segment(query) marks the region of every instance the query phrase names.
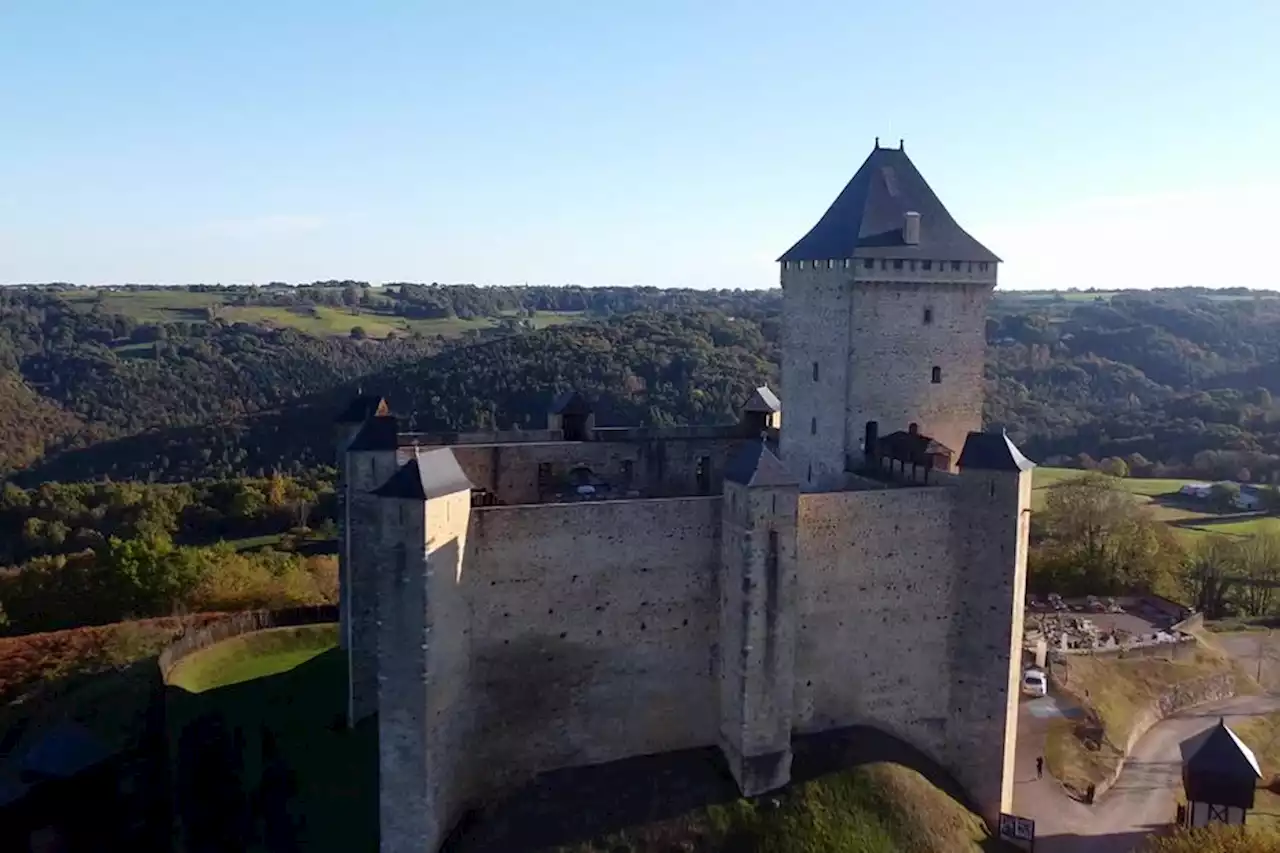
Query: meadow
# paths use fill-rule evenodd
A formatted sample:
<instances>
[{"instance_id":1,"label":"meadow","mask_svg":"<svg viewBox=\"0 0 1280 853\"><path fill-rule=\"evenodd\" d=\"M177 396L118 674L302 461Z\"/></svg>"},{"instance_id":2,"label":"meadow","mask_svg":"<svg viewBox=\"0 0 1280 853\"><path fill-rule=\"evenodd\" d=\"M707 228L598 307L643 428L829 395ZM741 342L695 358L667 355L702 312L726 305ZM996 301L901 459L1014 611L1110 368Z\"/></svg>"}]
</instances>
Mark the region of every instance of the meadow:
<instances>
[{"instance_id":1,"label":"meadow","mask_svg":"<svg viewBox=\"0 0 1280 853\"><path fill-rule=\"evenodd\" d=\"M1220 512L1195 499L1181 497L1178 493L1183 485L1199 481L1191 478L1179 479L1125 477L1116 479L1119 487L1133 496L1134 500L1148 507L1156 519L1168 523L1184 538L1193 540L1206 534L1213 533L1239 539L1253 536L1266 532L1280 533L1280 519L1257 512ZM1034 471L1032 505L1033 509L1043 508L1048 489L1055 484L1082 476L1085 472L1077 469L1042 467Z\"/></svg>"}]
</instances>

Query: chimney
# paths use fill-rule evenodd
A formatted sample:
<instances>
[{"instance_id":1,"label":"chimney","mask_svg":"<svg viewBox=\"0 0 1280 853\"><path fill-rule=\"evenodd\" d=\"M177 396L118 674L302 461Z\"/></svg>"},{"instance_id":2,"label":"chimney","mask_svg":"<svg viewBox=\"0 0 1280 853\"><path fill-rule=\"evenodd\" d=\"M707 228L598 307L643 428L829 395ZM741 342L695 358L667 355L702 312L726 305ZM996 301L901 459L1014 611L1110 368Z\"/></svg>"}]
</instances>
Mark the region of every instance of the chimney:
<instances>
[{"instance_id":1,"label":"chimney","mask_svg":"<svg viewBox=\"0 0 1280 853\"><path fill-rule=\"evenodd\" d=\"M903 235L903 240L906 245L918 245L920 241L920 213L913 211L909 211L904 214Z\"/></svg>"}]
</instances>

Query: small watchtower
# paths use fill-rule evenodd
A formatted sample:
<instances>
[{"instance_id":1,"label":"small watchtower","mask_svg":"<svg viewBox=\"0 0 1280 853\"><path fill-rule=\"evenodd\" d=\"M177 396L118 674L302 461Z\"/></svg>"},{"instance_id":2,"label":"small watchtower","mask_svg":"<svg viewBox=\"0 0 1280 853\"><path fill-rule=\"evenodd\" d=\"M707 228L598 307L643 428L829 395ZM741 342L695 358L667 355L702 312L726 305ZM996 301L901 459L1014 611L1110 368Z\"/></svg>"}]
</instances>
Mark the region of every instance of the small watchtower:
<instances>
[{"instance_id":1,"label":"small watchtower","mask_svg":"<svg viewBox=\"0 0 1280 853\"><path fill-rule=\"evenodd\" d=\"M581 393L575 390L568 390L557 395L553 400L548 412L547 426L550 431L561 430L565 441L588 441L595 425L594 414L589 403Z\"/></svg>"},{"instance_id":2,"label":"small watchtower","mask_svg":"<svg viewBox=\"0 0 1280 853\"><path fill-rule=\"evenodd\" d=\"M767 386L760 386L754 390L743 405L741 421L745 435L757 438L768 431L779 429L781 420L781 404L775 393Z\"/></svg>"},{"instance_id":3,"label":"small watchtower","mask_svg":"<svg viewBox=\"0 0 1280 853\"><path fill-rule=\"evenodd\" d=\"M1190 829L1214 823L1244 825L1248 811L1254 807L1256 785L1262 774L1254 754L1221 719L1216 726L1180 743L1183 763L1182 776L1187 805L1180 815L1182 825Z\"/></svg>"}]
</instances>

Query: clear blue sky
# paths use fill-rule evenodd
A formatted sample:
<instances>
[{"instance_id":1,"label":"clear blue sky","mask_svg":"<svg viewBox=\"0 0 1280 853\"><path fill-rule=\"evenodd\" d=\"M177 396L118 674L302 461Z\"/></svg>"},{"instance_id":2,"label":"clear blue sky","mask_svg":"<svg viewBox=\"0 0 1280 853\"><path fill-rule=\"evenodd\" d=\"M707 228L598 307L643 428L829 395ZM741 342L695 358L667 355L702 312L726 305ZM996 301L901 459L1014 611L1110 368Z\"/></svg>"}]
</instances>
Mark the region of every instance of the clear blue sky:
<instances>
[{"instance_id":1,"label":"clear blue sky","mask_svg":"<svg viewBox=\"0 0 1280 853\"><path fill-rule=\"evenodd\" d=\"M150 283L304 281L326 278L463 282L758 287L777 283L776 258L815 221L873 146L905 137L908 152L959 221L1005 259L1001 286L1280 285L1273 246L1280 197L1280 4L1274 0L1079 0L1067 4L938 0L793 2L480 0L468 3L295 0L0 0L0 282Z\"/></svg>"}]
</instances>

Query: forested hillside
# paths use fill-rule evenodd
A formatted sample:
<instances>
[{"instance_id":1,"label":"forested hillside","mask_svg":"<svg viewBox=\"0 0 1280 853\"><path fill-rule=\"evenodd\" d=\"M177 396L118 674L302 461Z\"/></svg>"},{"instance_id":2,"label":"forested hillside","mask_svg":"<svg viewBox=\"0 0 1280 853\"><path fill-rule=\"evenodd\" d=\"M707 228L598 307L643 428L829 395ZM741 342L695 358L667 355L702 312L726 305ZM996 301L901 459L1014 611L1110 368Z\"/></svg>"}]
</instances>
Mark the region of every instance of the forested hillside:
<instances>
[{"instance_id":1,"label":"forested hillside","mask_svg":"<svg viewBox=\"0 0 1280 853\"><path fill-rule=\"evenodd\" d=\"M21 469L21 482L94 478L175 480L302 471L331 463L330 417L357 388L384 393L413 427L422 430L542 425L547 403L557 391L573 385L598 400L602 422L685 423L725 421L752 386L766 380L776 388L781 292L401 285L373 288L358 282L326 282L306 287L141 289L104 291L58 288L0 291L0 469ZM1135 472L1268 480L1280 475L1280 412L1271 397L1280 391L1280 297L1236 291L1173 290L1116 294L999 294L988 321L988 423L1006 428L1036 459L1123 456ZM277 326L266 314L260 324L232 320L235 311L267 309L292 317L341 307L352 324L406 323L390 340L347 334L315 335Z\"/></svg>"}]
</instances>

